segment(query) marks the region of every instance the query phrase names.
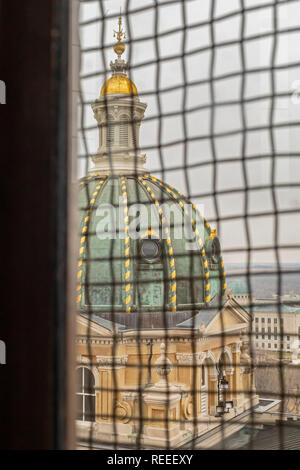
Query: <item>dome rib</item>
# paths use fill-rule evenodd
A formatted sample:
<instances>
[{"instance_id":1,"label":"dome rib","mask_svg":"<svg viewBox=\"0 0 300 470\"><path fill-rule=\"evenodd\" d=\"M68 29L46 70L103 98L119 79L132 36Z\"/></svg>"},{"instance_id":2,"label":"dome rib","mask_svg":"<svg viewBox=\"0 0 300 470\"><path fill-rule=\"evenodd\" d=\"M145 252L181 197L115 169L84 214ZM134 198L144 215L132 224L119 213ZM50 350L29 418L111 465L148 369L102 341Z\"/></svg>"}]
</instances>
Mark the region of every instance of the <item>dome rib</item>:
<instances>
[{"instance_id":1,"label":"dome rib","mask_svg":"<svg viewBox=\"0 0 300 470\"><path fill-rule=\"evenodd\" d=\"M185 197L181 194L177 193L178 195L173 194L174 188L152 177L147 175L146 178L150 178L156 185L158 184L162 189L165 192L180 206L183 213L188 217L190 222L198 244L203 263L204 270L205 274L205 290L206 294L205 298L205 302L209 303L211 299L210 294L211 290L210 289L210 273L208 267L208 262L203 242L200 237L197 229L195 226L195 220L188 211L185 211L184 206L181 200L187 201Z\"/></svg>"},{"instance_id":2,"label":"dome rib","mask_svg":"<svg viewBox=\"0 0 300 470\"><path fill-rule=\"evenodd\" d=\"M168 281L170 288L169 296L170 300L170 305L172 312L176 312L177 308L177 293L176 270L174 252L172 244L172 240L170 235L168 226L166 224L166 218L161 207L159 202L152 190L152 189L147 183L146 179L142 177L138 177L138 181L140 181L141 185L144 189L149 195L151 200L154 201L155 206L157 210L162 228L165 234L169 237L166 239L168 259L168 270L170 274Z\"/></svg>"},{"instance_id":3,"label":"dome rib","mask_svg":"<svg viewBox=\"0 0 300 470\"><path fill-rule=\"evenodd\" d=\"M125 232L124 245L124 255L125 259L124 261L125 275L124 273L125 281L125 295L126 313L131 313L132 297L133 299L132 292L131 276L132 278L131 269L131 264L130 243L129 228L128 205L128 201L127 184L125 176L120 176L121 185L122 199L123 211Z\"/></svg>"},{"instance_id":4,"label":"dome rib","mask_svg":"<svg viewBox=\"0 0 300 470\"><path fill-rule=\"evenodd\" d=\"M85 252L86 246L86 241L88 236L91 216L90 218L91 213L103 188L104 184L108 177L99 177L99 181L96 185L95 191L93 192L92 199L90 199L89 204L84 220L83 226L81 232L81 236L79 253L78 266L77 278L78 282L77 287L77 304L80 304L82 300L83 287L82 283L83 273L83 260ZM93 177L86 177L80 184L85 187ZM93 179L96 181L96 178Z\"/></svg>"},{"instance_id":5,"label":"dome rib","mask_svg":"<svg viewBox=\"0 0 300 470\"><path fill-rule=\"evenodd\" d=\"M189 204L192 204L193 209L203 220L208 232L209 237L211 236L212 230L210 225L207 221L203 215L191 201L175 188L166 183L161 182L156 178L154 178L150 175L144 175L151 178L153 182L158 182L163 188L166 187L171 191L173 191L179 197ZM222 254L220 252L219 259L220 257L219 265L220 275L223 281L221 287L222 295L224 295L227 287L226 280L226 276ZM207 296L211 294L210 284L207 288L208 283L206 284L207 292ZM205 247L203 246L204 254L205 252ZM207 258L205 253L206 262ZM193 223L192 225L194 230ZM202 250L201 253L202 255Z\"/></svg>"}]
</instances>

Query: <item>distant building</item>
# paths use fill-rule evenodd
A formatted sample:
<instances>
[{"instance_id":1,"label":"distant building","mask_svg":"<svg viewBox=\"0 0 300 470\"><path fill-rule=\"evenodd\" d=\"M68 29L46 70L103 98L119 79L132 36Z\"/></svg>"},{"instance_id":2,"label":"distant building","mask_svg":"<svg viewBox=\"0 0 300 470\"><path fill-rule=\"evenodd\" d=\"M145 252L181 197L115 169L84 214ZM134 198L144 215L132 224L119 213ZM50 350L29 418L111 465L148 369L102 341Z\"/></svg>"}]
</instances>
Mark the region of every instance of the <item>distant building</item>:
<instances>
[{"instance_id":1,"label":"distant building","mask_svg":"<svg viewBox=\"0 0 300 470\"><path fill-rule=\"evenodd\" d=\"M287 295L281 296L281 300L282 302L291 306L300 308L300 295L297 295L293 294L291 295Z\"/></svg>"},{"instance_id":2,"label":"distant building","mask_svg":"<svg viewBox=\"0 0 300 470\"><path fill-rule=\"evenodd\" d=\"M232 291L232 295L235 300L241 305L249 305L253 302L254 298L254 296L248 291L250 290L247 282L241 280L237 280L237 281L230 282L228 283L229 287Z\"/></svg>"},{"instance_id":3,"label":"distant building","mask_svg":"<svg viewBox=\"0 0 300 470\"><path fill-rule=\"evenodd\" d=\"M228 283L230 295L251 314L253 319L252 326L252 348L259 350L273 351L277 352L281 350L287 353L292 353L295 348L300 346L300 295L285 295L281 296L273 295L272 298L261 298L257 299L253 294L249 293L249 287L247 282L243 280L235 280Z\"/></svg>"},{"instance_id":4,"label":"distant building","mask_svg":"<svg viewBox=\"0 0 300 470\"><path fill-rule=\"evenodd\" d=\"M264 301L260 303L257 299L252 307L252 308L247 307L248 312L253 314L252 332L253 331L252 341L254 349L263 349L271 351L282 351L291 353L295 345L295 341L300 344L300 308L294 307L285 303L275 303L274 299L270 299L268 303Z\"/></svg>"}]
</instances>

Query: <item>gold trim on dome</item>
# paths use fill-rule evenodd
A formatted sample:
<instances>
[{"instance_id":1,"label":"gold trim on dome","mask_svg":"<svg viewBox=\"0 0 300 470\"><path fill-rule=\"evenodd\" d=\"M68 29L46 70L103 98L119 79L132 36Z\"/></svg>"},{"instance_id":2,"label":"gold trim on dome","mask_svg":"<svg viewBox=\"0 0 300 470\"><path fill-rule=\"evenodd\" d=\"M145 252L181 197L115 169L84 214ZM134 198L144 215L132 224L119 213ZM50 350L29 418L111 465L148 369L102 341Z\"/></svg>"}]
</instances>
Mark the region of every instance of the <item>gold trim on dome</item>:
<instances>
[{"instance_id":1,"label":"gold trim on dome","mask_svg":"<svg viewBox=\"0 0 300 470\"><path fill-rule=\"evenodd\" d=\"M207 257L203 242L199 235L199 231L196 227L195 221L190 213L187 209L184 209L184 204L177 198L179 197L186 202L190 203L189 199L184 197L181 193L171 186L155 178L150 175L145 174L144 176L146 179L150 178L153 182L158 184L178 203L182 210L189 219L196 237L197 242L199 246L200 252L203 262L204 271L205 277L205 289L206 293L205 302L209 303L211 299L211 285L209 280L210 276ZM195 211L195 206L193 206L193 207Z\"/></svg>"},{"instance_id":2,"label":"gold trim on dome","mask_svg":"<svg viewBox=\"0 0 300 470\"><path fill-rule=\"evenodd\" d=\"M138 93L137 89L134 83L124 74L115 74L109 78L103 86L101 90L101 96L112 94L126 94L137 95Z\"/></svg>"},{"instance_id":3,"label":"gold trim on dome","mask_svg":"<svg viewBox=\"0 0 300 470\"><path fill-rule=\"evenodd\" d=\"M226 275L222 253L220 253L219 267L220 271L221 281L222 295L224 295L227 288L226 279ZM209 239L212 239L216 237L216 230L211 228L210 224L206 220L201 212L197 208L194 204L193 209L197 212L204 221L206 228L208 229ZM207 271L205 272L206 286L206 290L210 292L210 283L208 288L207 288L210 275L209 271L207 266ZM184 198L182 194L174 188L172 189L177 192L177 194L183 197L188 204L192 203L188 198ZM206 256L204 246L202 246L203 249L201 253L202 257ZM211 297L209 294L206 298L206 302L209 303ZM202 244L202 240L199 238L198 242L201 247ZM166 185L170 188L173 188L169 185Z\"/></svg>"},{"instance_id":4,"label":"gold trim on dome","mask_svg":"<svg viewBox=\"0 0 300 470\"><path fill-rule=\"evenodd\" d=\"M96 183L96 189L93 194L94 199L90 200L90 204L88 209L87 214L84 220L84 224L81 232L81 236L79 253L78 264L78 268L82 268L83 264L83 259L85 252L87 237L87 233L89 229L90 219L90 214L92 210L98 196L106 180L106 177L100 179L100 181ZM83 286L82 282L83 270L79 269L77 273L78 284L77 285L77 304L80 304L82 300ZM86 185L87 181L92 179L90 176L80 183L82 185Z\"/></svg>"},{"instance_id":5,"label":"gold trim on dome","mask_svg":"<svg viewBox=\"0 0 300 470\"><path fill-rule=\"evenodd\" d=\"M124 264L125 270L125 293L126 313L131 314L132 296L131 273L131 266L130 268L131 263L130 244L129 227L128 206L128 199L126 178L122 175L120 177L121 183L122 197L122 201L124 217L124 232L125 236L124 243L124 254L125 260Z\"/></svg>"},{"instance_id":6,"label":"gold trim on dome","mask_svg":"<svg viewBox=\"0 0 300 470\"><path fill-rule=\"evenodd\" d=\"M170 287L171 293L170 306L172 312L177 312L177 291L176 270L174 254L171 237L170 236L166 239L166 243L168 246L169 267L170 271ZM153 192L150 186L149 187L147 181L149 177L146 173L143 177L138 177L138 179L142 184L150 195L151 199L153 200L158 212L162 229L164 230L165 234L169 234L168 228L166 224L167 221L162 208L159 201Z\"/></svg>"}]
</instances>

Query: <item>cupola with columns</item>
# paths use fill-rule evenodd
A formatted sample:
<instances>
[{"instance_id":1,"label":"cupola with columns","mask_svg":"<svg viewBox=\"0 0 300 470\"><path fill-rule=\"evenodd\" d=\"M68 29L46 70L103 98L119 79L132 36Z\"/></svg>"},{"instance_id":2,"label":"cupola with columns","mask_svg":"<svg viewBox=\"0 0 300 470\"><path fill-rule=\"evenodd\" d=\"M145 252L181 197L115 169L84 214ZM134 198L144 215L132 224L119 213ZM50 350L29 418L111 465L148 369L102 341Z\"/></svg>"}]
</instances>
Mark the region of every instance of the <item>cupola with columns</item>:
<instances>
[{"instance_id":1,"label":"cupola with columns","mask_svg":"<svg viewBox=\"0 0 300 470\"><path fill-rule=\"evenodd\" d=\"M122 29L122 20L120 16L119 21L119 30L114 32L117 42L114 47L114 50L117 55L116 61L109 63L113 74L104 84L101 90L100 96L92 106L98 124L99 134L99 146L97 152L92 157L95 166L91 172L100 171L104 174L131 174L145 172L144 165L146 161L146 156L141 154L139 140L140 125L143 118L147 104L140 101L137 89L132 80L127 76L128 64L122 57L125 50L125 44L121 41L125 38L125 34Z\"/></svg>"},{"instance_id":2,"label":"cupola with columns","mask_svg":"<svg viewBox=\"0 0 300 470\"><path fill-rule=\"evenodd\" d=\"M222 297L226 289L225 271L220 244L215 231L193 203L173 187L151 175L143 168L147 157L141 154L139 146L139 130L147 104L140 102L136 87L126 74L128 64L122 58L125 48L121 17L119 17L119 29L114 33L118 41L113 48L118 57L111 63L112 75L104 84L100 96L92 106L99 128L99 149L92 157L94 166L80 184L79 204L82 212L80 258L78 264L78 303L84 309L91 309L104 318L110 319L112 307L119 322L125 322L127 326L142 325L162 326L162 311L166 311L173 326L195 315L202 309L222 304ZM114 239L99 237L99 214L108 202L114 205L116 235ZM143 204L144 214L137 237L123 236L124 229L129 234L129 226L134 218L132 209ZM186 227L179 238L176 233L176 225ZM193 237L195 245L191 251L189 233ZM111 287L112 276L116 285ZM139 313L141 309L143 313L141 321ZM155 227L150 227L151 219ZM112 249L115 256L111 260Z\"/></svg>"}]
</instances>

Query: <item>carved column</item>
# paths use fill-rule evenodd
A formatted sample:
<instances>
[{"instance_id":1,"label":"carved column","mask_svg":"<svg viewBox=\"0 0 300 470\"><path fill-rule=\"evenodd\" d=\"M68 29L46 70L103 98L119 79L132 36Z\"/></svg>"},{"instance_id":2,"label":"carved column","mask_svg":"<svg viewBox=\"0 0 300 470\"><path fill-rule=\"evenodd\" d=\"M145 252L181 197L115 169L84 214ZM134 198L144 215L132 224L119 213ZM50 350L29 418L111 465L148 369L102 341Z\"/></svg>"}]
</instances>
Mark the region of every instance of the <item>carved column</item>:
<instances>
[{"instance_id":1,"label":"carved column","mask_svg":"<svg viewBox=\"0 0 300 470\"><path fill-rule=\"evenodd\" d=\"M198 417L201 413L201 378L202 380L201 371L201 366L206 357L206 352L198 352L193 354L189 353L177 353L176 358L180 367L180 370L187 368L189 377L186 390L188 394L185 401L186 405L182 408L183 415L183 419L193 419L195 412ZM188 386L193 389L195 393L191 395L191 390L188 389ZM194 401L195 400L196 409L195 411Z\"/></svg>"},{"instance_id":2,"label":"carved column","mask_svg":"<svg viewBox=\"0 0 300 470\"><path fill-rule=\"evenodd\" d=\"M234 390L234 367L226 367L226 377L228 381L229 385L229 386L228 390L226 394L227 400L233 400Z\"/></svg>"},{"instance_id":3,"label":"carved column","mask_svg":"<svg viewBox=\"0 0 300 470\"><path fill-rule=\"evenodd\" d=\"M234 371L232 383L233 383L233 391L232 396L235 408L236 407L237 407L241 404L242 396L241 398L241 393L243 386L242 387L241 373L240 366L241 342L238 342L231 345L232 357L233 357Z\"/></svg>"},{"instance_id":4,"label":"carved column","mask_svg":"<svg viewBox=\"0 0 300 470\"><path fill-rule=\"evenodd\" d=\"M118 411L122 414L121 410L115 410L115 408L119 406L119 398L120 383L124 382L123 376L128 357L126 354L122 356L96 356L96 361L99 374L99 389L96 395L96 411L100 421L112 422L114 414L116 416ZM114 379L113 374L115 374L115 382ZM114 388L116 391L114 394Z\"/></svg>"},{"instance_id":5,"label":"carved column","mask_svg":"<svg viewBox=\"0 0 300 470\"><path fill-rule=\"evenodd\" d=\"M157 373L161 378L156 384L148 388L146 392L142 395L146 406L146 421L144 427L144 440L150 445L155 445L163 448L169 446L173 447L181 441L183 429L182 431L179 426L180 414L181 387L168 382L167 378L173 367L172 363L166 355L165 346L163 343L161 346L161 355L157 360L155 364L155 369Z\"/></svg>"},{"instance_id":6,"label":"carved column","mask_svg":"<svg viewBox=\"0 0 300 470\"><path fill-rule=\"evenodd\" d=\"M241 348L240 365L242 380L242 384L244 401L250 400L252 395L255 394L255 390L253 390L253 386L252 379L253 379L251 359L249 353L249 339L247 335L243 335L241 339L242 341Z\"/></svg>"},{"instance_id":7,"label":"carved column","mask_svg":"<svg viewBox=\"0 0 300 470\"><path fill-rule=\"evenodd\" d=\"M217 397L218 389L218 375L217 371L216 366L215 364L211 364L207 367L209 367L209 371L208 378L209 379L208 386L208 392L209 410L209 414L214 416L216 412Z\"/></svg>"}]
</instances>

